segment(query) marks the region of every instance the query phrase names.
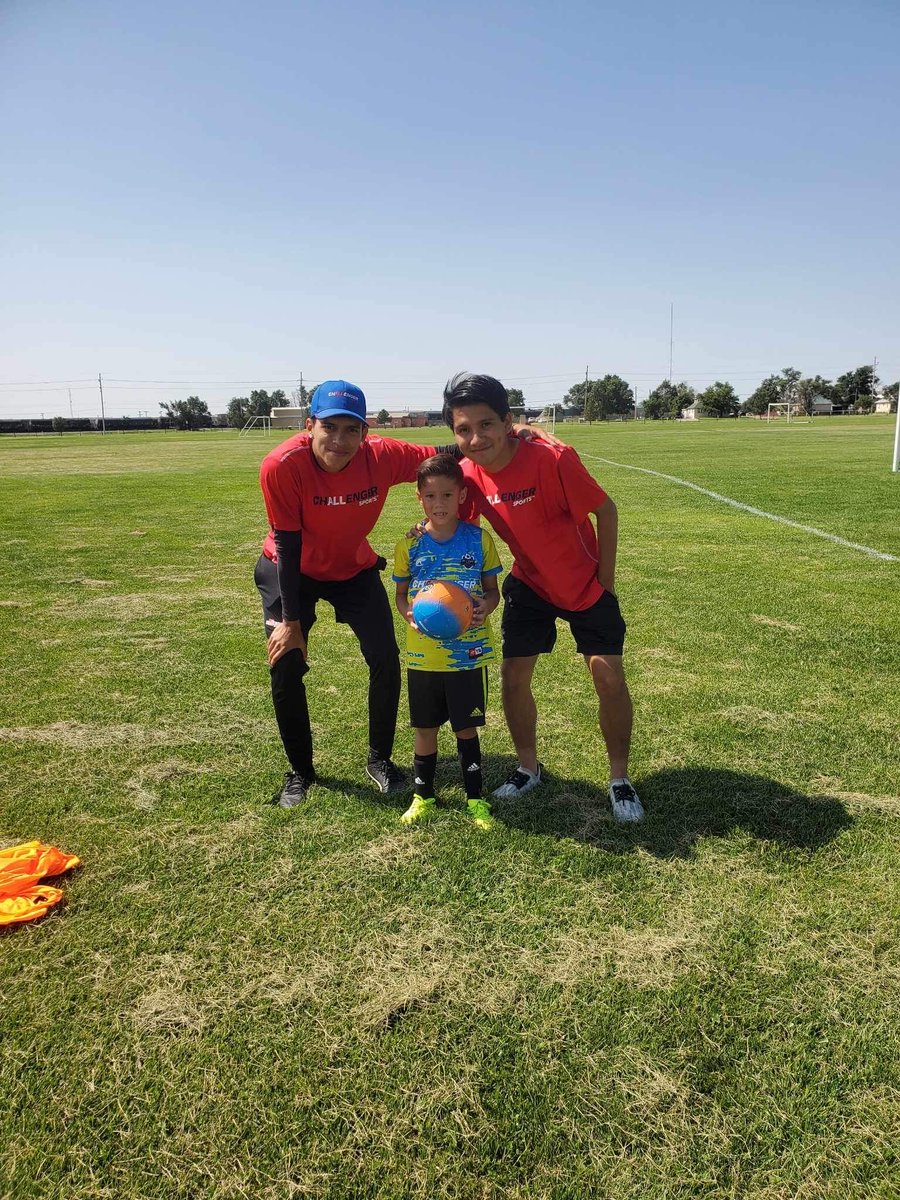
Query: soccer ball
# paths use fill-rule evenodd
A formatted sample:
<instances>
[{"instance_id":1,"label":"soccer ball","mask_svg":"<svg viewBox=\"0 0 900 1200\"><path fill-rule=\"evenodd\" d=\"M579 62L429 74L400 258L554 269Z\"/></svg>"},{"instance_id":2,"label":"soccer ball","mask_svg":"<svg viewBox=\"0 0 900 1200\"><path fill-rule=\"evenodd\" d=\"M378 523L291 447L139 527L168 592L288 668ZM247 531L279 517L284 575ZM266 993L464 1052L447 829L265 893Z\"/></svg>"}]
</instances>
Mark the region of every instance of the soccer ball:
<instances>
[{"instance_id":1,"label":"soccer ball","mask_svg":"<svg viewBox=\"0 0 900 1200\"><path fill-rule=\"evenodd\" d=\"M459 637L468 629L472 619L473 605L469 593L459 585L444 581L429 581L415 596L412 606L413 618L418 629L428 636L437 640L447 640Z\"/></svg>"}]
</instances>

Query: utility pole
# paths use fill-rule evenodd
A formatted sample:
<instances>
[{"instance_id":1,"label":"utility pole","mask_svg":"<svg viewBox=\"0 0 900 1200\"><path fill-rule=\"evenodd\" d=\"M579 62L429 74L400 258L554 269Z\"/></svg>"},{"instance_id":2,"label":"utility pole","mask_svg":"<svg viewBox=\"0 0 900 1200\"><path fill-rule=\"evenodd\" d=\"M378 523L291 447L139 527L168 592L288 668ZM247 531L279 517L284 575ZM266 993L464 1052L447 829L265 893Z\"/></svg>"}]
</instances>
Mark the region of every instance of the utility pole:
<instances>
[{"instance_id":1,"label":"utility pole","mask_svg":"<svg viewBox=\"0 0 900 1200\"><path fill-rule=\"evenodd\" d=\"M71 393L71 388L68 388L68 399L70 411L70 418L74 417L73 416L73 411Z\"/></svg>"},{"instance_id":2,"label":"utility pole","mask_svg":"<svg viewBox=\"0 0 900 1200\"><path fill-rule=\"evenodd\" d=\"M100 396L101 416L101 430L104 435L106 431L105 422L105 413L103 393L102 382L102 375L98 373L98 380Z\"/></svg>"},{"instance_id":3,"label":"utility pole","mask_svg":"<svg viewBox=\"0 0 900 1200\"><path fill-rule=\"evenodd\" d=\"M670 303L670 345L669 368L668 381L672 383L673 365L673 345L674 323L674 302Z\"/></svg>"}]
</instances>

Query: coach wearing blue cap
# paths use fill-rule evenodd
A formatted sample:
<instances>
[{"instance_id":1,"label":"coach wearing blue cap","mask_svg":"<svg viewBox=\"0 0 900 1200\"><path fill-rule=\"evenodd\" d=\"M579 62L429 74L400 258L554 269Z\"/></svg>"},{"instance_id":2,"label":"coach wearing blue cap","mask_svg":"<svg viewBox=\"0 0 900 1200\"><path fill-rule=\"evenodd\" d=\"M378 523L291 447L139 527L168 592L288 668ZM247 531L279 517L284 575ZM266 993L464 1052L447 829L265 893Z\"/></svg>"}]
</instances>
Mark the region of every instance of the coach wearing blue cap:
<instances>
[{"instance_id":1,"label":"coach wearing blue cap","mask_svg":"<svg viewBox=\"0 0 900 1200\"><path fill-rule=\"evenodd\" d=\"M391 609L379 572L385 565L366 540L383 509L390 486L415 481L418 465L436 452L434 446L420 446L368 434L365 395L359 387L342 379L320 383L313 395L305 433L296 434L270 452L262 463L260 479L270 527L254 576L263 604L275 717L290 767L277 801L283 808L298 805L316 779L306 685L306 645L320 599L332 605L336 620L351 627L369 669L367 773L383 793L403 791L407 780L391 759L402 678Z\"/></svg>"}]
</instances>

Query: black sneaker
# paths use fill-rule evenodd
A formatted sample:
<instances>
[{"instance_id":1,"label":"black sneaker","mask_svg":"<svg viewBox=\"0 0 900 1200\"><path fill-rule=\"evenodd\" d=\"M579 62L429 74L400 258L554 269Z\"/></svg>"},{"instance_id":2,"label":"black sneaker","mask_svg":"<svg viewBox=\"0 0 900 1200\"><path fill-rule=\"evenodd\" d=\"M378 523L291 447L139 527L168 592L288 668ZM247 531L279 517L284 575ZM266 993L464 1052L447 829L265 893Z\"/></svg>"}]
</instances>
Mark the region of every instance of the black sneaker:
<instances>
[{"instance_id":1,"label":"black sneaker","mask_svg":"<svg viewBox=\"0 0 900 1200\"><path fill-rule=\"evenodd\" d=\"M375 759L368 762L366 769L367 775L376 783L383 794L393 794L407 790L408 785L407 776L389 759Z\"/></svg>"},{"instance_id":2,"label":"black sneaker","mask_svg":"<svg viewBox=\"0 0 900 1200\"><path fill-rule=\"evenodd\" d=\"M287 809L297 806L305 800L307 791L316 781L314 776L310 778L301 775L295 772L288 772L285 776L285 781L282 790L272 798L272 802L279 807Z\"/></svg>"}]
</instances>

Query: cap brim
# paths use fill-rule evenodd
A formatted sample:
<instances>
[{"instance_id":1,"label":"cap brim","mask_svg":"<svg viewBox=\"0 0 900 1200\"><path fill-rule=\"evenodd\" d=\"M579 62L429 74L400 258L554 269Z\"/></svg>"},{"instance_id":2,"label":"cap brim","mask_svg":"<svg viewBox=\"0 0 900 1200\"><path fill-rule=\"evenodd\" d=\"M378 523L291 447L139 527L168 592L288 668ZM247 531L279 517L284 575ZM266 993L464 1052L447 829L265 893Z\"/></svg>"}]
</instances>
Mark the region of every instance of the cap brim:
<instances>
[{"instance_id":1,"label":"cap brim","mask_svg":"<svg viewBox=\"0 0 900 1200\"><path fill-rule=\"evenodd\" d=\"M342 408L334 408L311 414L314 419L321 419L341 415L353 418L363 424L367 424L366 418L360 417L358 413Z\"/></svg>"}]
</instances>

